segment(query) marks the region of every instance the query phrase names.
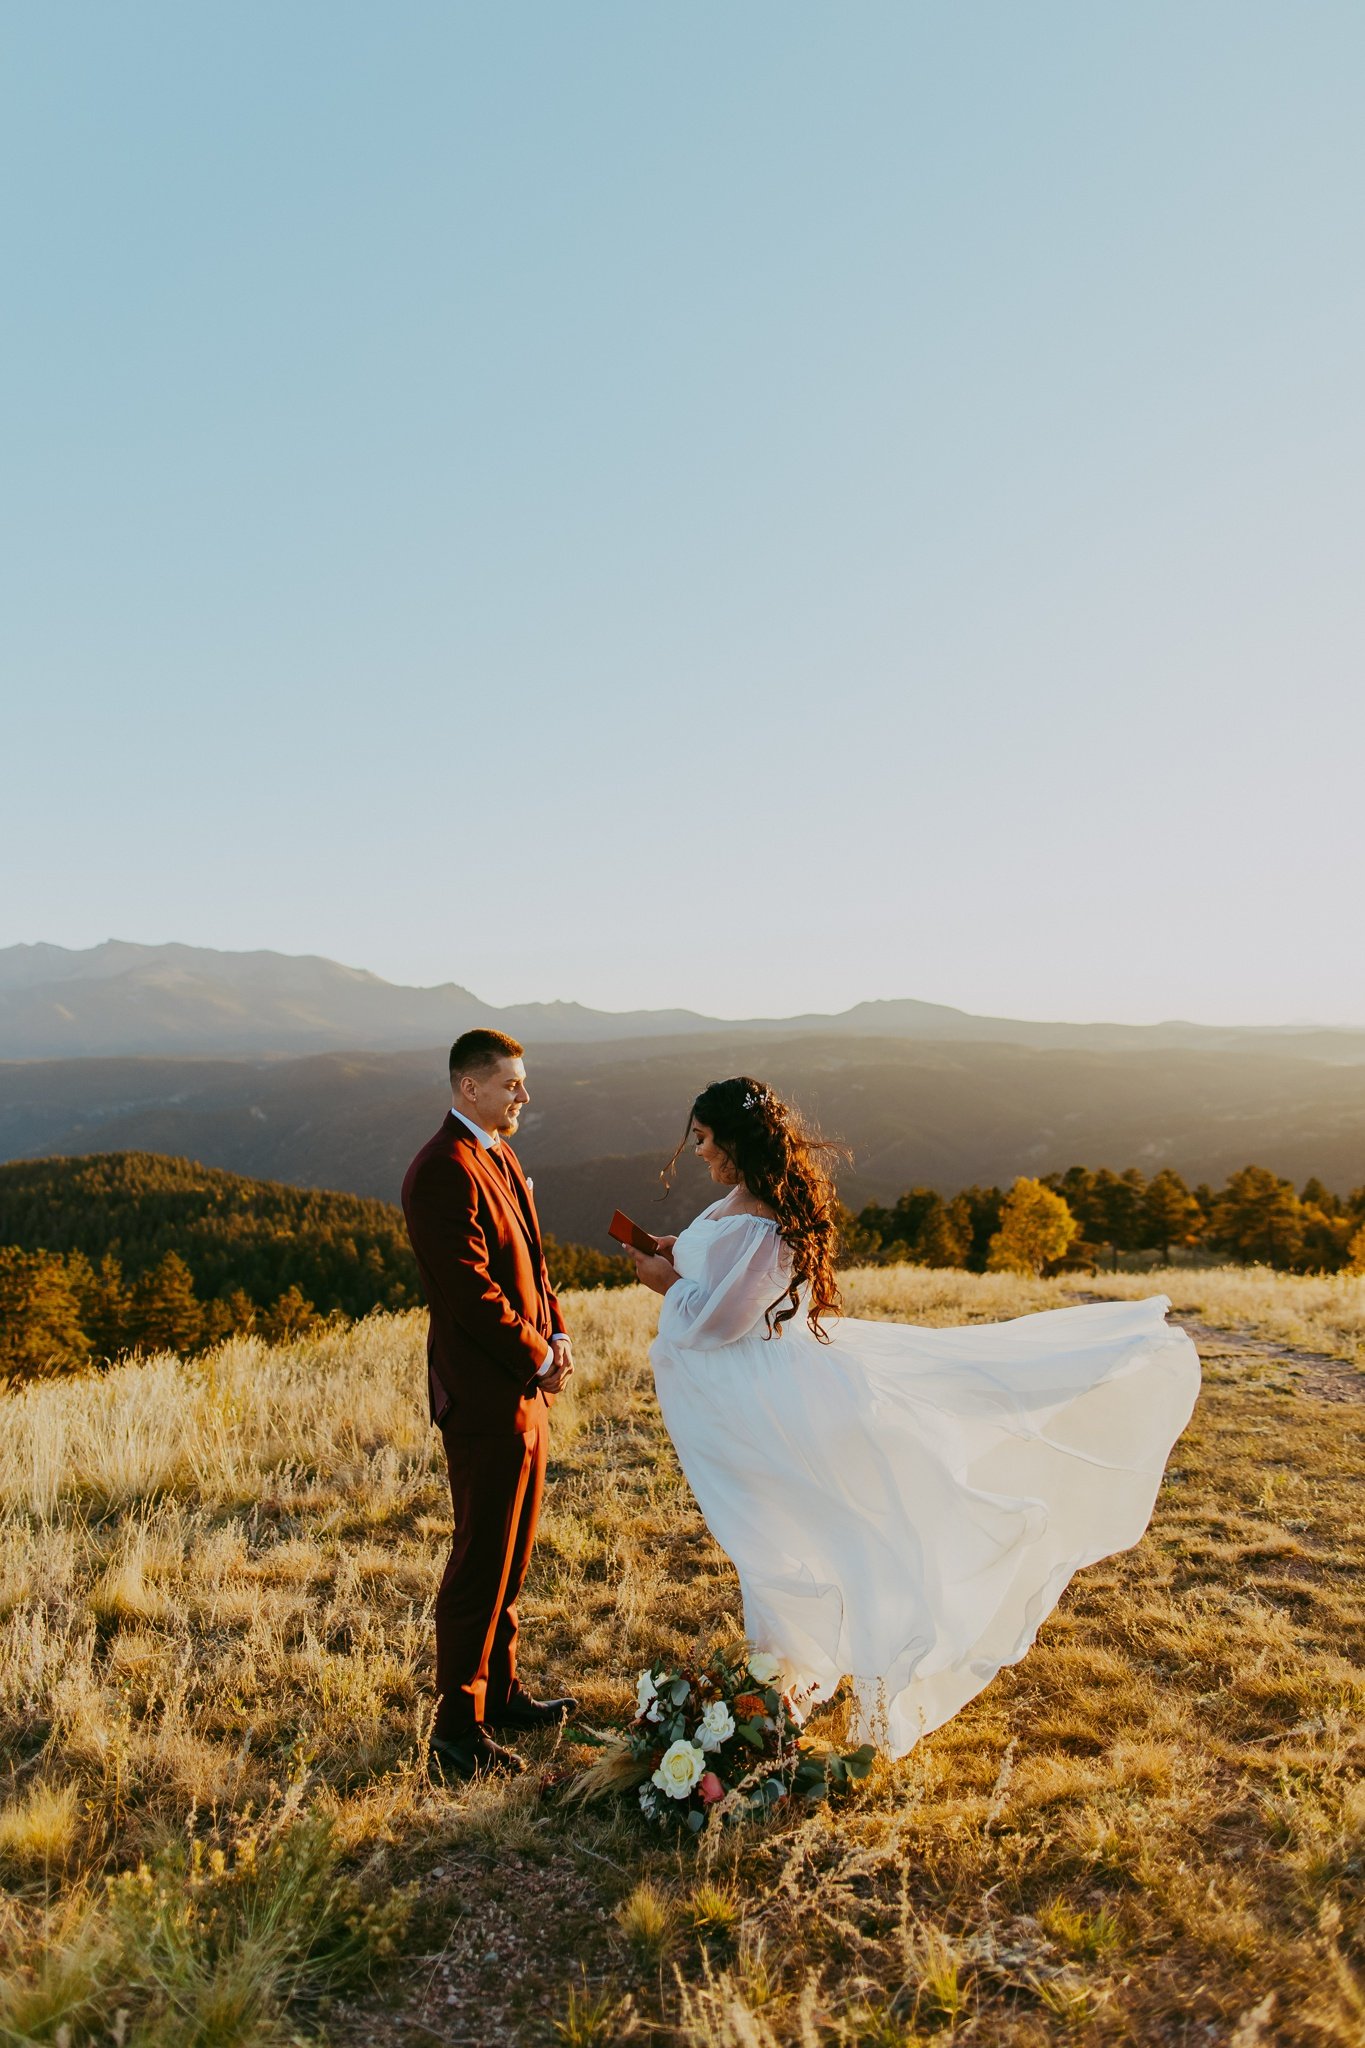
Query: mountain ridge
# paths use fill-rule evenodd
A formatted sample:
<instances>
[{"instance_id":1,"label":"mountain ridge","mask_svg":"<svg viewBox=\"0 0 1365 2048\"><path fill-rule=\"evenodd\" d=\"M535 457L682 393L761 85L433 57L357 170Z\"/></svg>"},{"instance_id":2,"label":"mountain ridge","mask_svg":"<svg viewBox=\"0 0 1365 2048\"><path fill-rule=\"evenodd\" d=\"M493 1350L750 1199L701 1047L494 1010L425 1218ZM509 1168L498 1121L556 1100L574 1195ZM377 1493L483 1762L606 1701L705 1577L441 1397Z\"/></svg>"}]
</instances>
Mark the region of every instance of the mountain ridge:
<instances>
[{"instance_id":1,"label":"mountain ridge","mask_svg":"<svg viewBox=\"0 0 1365 2048\"><path fill-rule=\"evenodd\" d=\"M418 1050L441 1045L477 1022L505 1030L537 1047L693 1036L828 1036L1029 1046L1039 1049L1246 1051L1268 1046L1336 1064L1365 1063L1365 1028L1285 1024L1273 1026L1203 1025L1176 1019L1145 1025L990 1017L915 998L875 999L835 1014L805 1013L787 1018L716 1019L687 1008L606 1012L563 999L495 1007L455 980L429 988L408 987L321 956L110 940L89 949L68 949L41 942L0 948L0 1061L141 1056L285 1058L325 1052Z\"/></svg>"}]
</instances>

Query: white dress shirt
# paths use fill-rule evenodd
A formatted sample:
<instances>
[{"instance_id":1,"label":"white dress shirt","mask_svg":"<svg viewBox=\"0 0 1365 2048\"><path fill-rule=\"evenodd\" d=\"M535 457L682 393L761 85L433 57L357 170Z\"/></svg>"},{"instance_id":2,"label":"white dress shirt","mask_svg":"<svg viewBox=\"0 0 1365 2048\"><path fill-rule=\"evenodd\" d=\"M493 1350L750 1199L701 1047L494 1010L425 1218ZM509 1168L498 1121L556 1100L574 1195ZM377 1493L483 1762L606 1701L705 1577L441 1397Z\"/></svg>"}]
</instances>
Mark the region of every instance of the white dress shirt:
<instances>
[{"instance_id":1,"label":"white dress shirt","mask_svg":"<svg viewBox=\"0 0 1365 2048\"><path fill-rule=\"evenodd\" d=\"M466 1116L452 1105L450 1113L466 1126L483 1150L500 1149L498 1137Z\"/></svg>"},{"instance_id":2,"label":"white dress shirt","mask_svg":"<svg viewBox=\"0 0 1365 2048\"><path fill-rule=\"evenodd\" d=\"M452 1105L450 1114L457 1118L471 1132L482 1149L486 1151L501 1150L500 1143L497 1133L492 1133L466 1116ZM552 1343L534 1377L540 1380L555 1364L555 1351Z\"/></svg>"}]
</instances>

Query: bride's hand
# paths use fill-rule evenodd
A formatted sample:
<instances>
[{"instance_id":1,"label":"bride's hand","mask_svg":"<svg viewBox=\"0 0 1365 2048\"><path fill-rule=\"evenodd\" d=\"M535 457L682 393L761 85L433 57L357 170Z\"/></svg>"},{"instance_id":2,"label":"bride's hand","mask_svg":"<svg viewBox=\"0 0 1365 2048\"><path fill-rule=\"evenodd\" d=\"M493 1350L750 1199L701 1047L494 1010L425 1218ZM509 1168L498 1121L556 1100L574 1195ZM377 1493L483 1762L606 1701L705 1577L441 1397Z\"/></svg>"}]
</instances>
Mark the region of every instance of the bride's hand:
<instances>
[{"instance_id":1,"label":"bride's hand","mask_svg":"<svg viewBox=\"0 0 1365 2048\"><path fill-rule=\"evenodd\" d=\"M671 1259L664 1255L646 1255L632 1250L636 1266L637 1279L649 1289L663 1295L681 1278Z\"/></svg>"}]
</instances>

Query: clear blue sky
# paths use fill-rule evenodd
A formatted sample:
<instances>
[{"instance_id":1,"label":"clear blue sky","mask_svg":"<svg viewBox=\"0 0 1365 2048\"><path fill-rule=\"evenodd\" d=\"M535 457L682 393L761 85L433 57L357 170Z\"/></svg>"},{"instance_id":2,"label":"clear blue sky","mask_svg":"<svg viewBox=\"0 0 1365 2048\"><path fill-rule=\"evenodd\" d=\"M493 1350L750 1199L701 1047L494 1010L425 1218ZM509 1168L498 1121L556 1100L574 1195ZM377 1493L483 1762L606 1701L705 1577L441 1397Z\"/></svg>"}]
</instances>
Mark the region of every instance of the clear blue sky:
<instances>
[{"instance_id":1,"label":"clear blue sky","mask_svg":"<svg viewBox=\"0 0 1365 2048\"><path fill-rule=\"evenodd\" d=\"M0 647L4 668L3 943L121 938L321 952L405 981L459 980L496 1002L548 997L768 1015L901 994L1026 1016L1365 1021L1365 688L1362 683L1365 8L1351 4L808 4L245 4L41 3L0 16L0 256L4 270Z\"/></svg>"}]
</instances>

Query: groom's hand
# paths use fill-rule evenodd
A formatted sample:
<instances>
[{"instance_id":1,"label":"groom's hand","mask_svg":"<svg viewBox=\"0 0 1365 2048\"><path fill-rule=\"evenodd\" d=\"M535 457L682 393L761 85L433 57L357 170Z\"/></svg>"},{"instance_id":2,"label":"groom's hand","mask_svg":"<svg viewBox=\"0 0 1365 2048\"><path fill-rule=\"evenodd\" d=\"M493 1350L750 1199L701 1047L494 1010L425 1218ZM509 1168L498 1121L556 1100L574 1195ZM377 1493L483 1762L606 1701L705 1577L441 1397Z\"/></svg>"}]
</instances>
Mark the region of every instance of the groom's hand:
<instances>
[{"instance_id":1,"label":"groom's hand","mask_svg":"<svg viewBox=\"0 0 1365 2048\"><path fill-rule=\"evenodd\" d=\"M537 1383L543 1392L558 1393L574 1371L571 1342L567 1335L559 1334L552 1339L552 1363L539 1374Z\"/></svg>"}]
</instances>

